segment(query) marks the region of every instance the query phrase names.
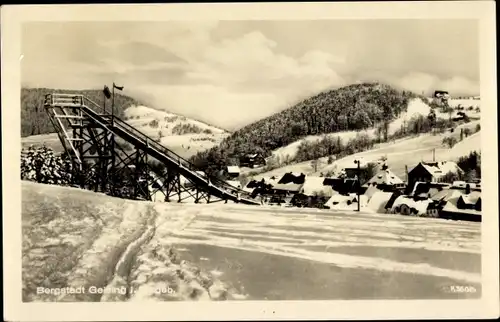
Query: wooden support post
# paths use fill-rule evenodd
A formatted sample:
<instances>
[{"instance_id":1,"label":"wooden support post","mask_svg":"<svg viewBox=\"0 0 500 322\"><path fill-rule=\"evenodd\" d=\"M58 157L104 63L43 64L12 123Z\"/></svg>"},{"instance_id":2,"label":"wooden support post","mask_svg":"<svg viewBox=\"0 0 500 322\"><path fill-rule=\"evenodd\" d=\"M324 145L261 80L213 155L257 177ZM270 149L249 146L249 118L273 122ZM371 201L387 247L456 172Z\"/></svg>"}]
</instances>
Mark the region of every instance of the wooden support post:
<instances>
[{"instance_id":1,"label":"wooden support post","mask_svg":"<svg viewBox=\"0 0 500 322\"><path fill-rule=\"evenodd\" d=\"M177 178L177 182L178 198L178 202L180 203L182 199L181 198L181 186L180 173L178 173L176 174Z\"/></svg>"},{"instance_id":2,"label":"wooden support post","mask_svg":"<svg viewBox=\"0 0 500 322\"><path fill-rule=\"evenodd\" d=\"M140 162L139 153L140 151L136 149L135 156L135 164L134 179L135 183L134 190L134 198L137 199L138 199L139 191L139 160Z\"/></svg>"},{"instance_id":3,"label":"wooden support post","mask_svg":"<svg viewBox=\"0 0 500 322\"><path fill-rule=\"evenodd\" d=\"M360 197L361 183L360 178L361 180L360 162L361 161L357 160L357 167L358 177L357 198L357 211L360 212Z\"/></svg>"}]
</instances>

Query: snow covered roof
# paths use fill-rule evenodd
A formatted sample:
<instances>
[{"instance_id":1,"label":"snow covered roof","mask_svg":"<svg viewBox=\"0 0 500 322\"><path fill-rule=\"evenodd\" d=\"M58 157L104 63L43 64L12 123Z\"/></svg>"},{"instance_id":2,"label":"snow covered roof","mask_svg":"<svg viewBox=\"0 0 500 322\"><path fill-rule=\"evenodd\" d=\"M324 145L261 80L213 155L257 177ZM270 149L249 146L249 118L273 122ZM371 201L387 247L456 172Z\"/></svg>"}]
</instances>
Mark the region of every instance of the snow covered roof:
<instances>
[{"instance_id":1,"label":"snow covered roof","mask_svg":"<svg viewBox=\"0 0 500 322\"><path fill-rule=\"evenodd\" d=\"M331 186L325 186L323 183L325 178L321 177L311 176L306 176L303 187L303 194L308 195L312 195L316 193L322 192L328 196L330 196L333 194L333 190Z\"/></svg>"},{"instance_id":2,"label":"snow covered roof","mask_svg":"<svg viewBox=\"0 0 500 322\"><path fill-rule=\"evenodd\" d=\"M463 171L455 162L447 161L443 161L439 162L429 163L421 162L421 164L433 177L438 178L443 176L450 172L455 173L463 172Z\"/></svg>"},{"instance_id":3,"label":"snow covered roof","mask_svg":"<svg viewBox=\"0 0 500 322\"><path fill-rule=\"evenodd\" d=\"M467 204L471 204L475 205L477 202L481 197L481 193L478 191L474 191L469 194L465 194L461 196L462 200Z\"/></svg>"},{"instance_id":4,"label":"snow covered roof","mask_svg":"<svg viewBox=\"0 0 500 322\"><path fill-rule=\"evenodd\" d=\"M227 169L228 173L238 173L239 175L240 171L240 170L238 166L227 166Z\"/></svg>"},{"instance_id":5,"label":"snow covered roof","mask_svg":"<svg viewBox=\"0 0 500 322\"><path fill-rule=\"evenodd\" d=\"M470 189L475 189L480 188L480 184L479 187L476 183L472 183L464 181L455 181L452 183L452 187L461 188L467 188L467 184L468 185Z\"/></svg>"},{"instance_id":6,"label":"snow covered roof","mask_svg":"<svg viewBox=\"0 0 500 322\"><path fill-rule=\"evenodd\" d=\"M447 200L453 199L457 199L463 194L462 191L455 189L445 189L441 191L440 191L432 196L432 199L437 201L438 200L449 201Z\"/></svg>"},{"instance_id":7,"label":"snow covered roof","mask_svg":"<svg viewBox=\"0 0 500 322\"><path fill-rule=\"evenodd\" d=\"M330 209L349 210L353 210L357 208L357 202L355 202L357 198L357 196L353 194L348 196L338 194L334 194L324 205L329 207ZM367 205L368 203L368 199L366 196L362 195L360 196L361 206L363 207ZM350 205L347 205L348 201L351 201Z\"/></svg>"},{"instance_id":8,"label":"snow covered roof","mask_svg":"<svg viewBox=\"0 0 500 322\"><path fill-rule=\"evenodd\" d=\"M369 181L366 183L370 185L374 183L379 184L394 185L398 184L402 184L405 183L390 170L386 169L387 170L382 170L369 180Z\"/></svg>"},{"instance_id":9,"label":"snow covered roof","mask_svg":"<svg viewBox=\"0 0 500 322\"><path fill-rule=\"evenodd\" d=\"M303 186L303 184L297 184L290 183L286 184L277 184L273 186L273 189L277 190L295 192L299 192Z\"/></svg>"},{"instance_id":10,"label":"snow covered roof","mask_svg":"<svg viewBox=\"0 0 500 322\"><path fill-rule=\"evenodd\" d=\"M449 212L462 213L477 214L481 214L481 212L477 210L471 209L461 209L457 207L458 200L462 198L464 198L460 196L458 197L454 197L447 200L447 202L443 208L442 211Z\"/></svg>"}]
</instances>

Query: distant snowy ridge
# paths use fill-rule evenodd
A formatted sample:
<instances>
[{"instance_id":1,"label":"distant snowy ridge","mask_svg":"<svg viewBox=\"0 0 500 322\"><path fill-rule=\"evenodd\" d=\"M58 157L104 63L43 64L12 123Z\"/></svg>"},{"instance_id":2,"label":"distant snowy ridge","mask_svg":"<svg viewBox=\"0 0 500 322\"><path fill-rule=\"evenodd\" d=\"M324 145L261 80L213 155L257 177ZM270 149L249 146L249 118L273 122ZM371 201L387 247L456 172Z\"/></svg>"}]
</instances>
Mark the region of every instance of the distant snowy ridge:
<instances>
[{"instance_id":1,"label":"distant snowy ridge","mask_svg":"<svg viewBox=\"0 0 500 322\"><path fill-rule=\"evenodd\" d=\"M172 130L176 125L189 124L196 126L204 130L209 130L215 134L222 134L227 132L224 130L207 124L200 121L191 119L185 116L159 110L145 106L140 105L138 106L131 106L124 111L127 122L132 125L145 126L149 122L157 120L159 124L158 129L165 130L165 134L172 134Z\"/></svg>"},{"instance_id":2,"label":"distant snowy ridge","mask_svg":"<svg viewBox=\"0 0 500 322\"><path fill-rule=\"evenodd\" d=\"M208 124L181 115L159 110L142 105L128 107L124 112L126 122L138 129L138 130L155 139L165 146L186 159L197 153L211 148L219 144L229 133L224 130Z\"/></svg>"}]
</instances>

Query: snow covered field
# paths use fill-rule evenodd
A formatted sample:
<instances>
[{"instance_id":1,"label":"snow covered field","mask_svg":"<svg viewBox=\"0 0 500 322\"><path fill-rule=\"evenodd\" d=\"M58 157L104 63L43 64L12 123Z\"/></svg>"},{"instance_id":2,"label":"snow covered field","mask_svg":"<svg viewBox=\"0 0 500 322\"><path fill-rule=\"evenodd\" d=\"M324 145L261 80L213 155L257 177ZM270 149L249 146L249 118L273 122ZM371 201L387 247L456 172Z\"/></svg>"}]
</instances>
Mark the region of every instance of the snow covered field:
<instances>
[{"instance_id":1,"label":"snow covered field","mask_svg":"<svg viewBox=\"0 0 500 322\"><path fill-rule=\"evenodd\" d=\"M52 149L56 152L63 152L63 147L57 134L55 133L51 133L49 134L35 135L21 138L21 142L22 148L27 148L32 145L37 146L42 146L44 145Z\"/></svg>"},{"instance_id":2,"label":"snow covered field","mask_svg":"<svg viewBox=\"0 0 500 322\"><path fill-rule=\"evenodd\" d=\"M189 204L140 202L120 199L77 189L22 182L23 262L23 301L141 301L249 299L258 300L342 299L477 298L481 292L480 223L475 223L377 214L337 212L326 210L290 209L229 204ZM37 287L52 289L70 287L88 290L80 294L37 294ZM475 293L452 293L450 287L455 285L474 286ZM94 295L89 291L92 286L110 290L125 290Z\"/></svg>"}]
</instances>

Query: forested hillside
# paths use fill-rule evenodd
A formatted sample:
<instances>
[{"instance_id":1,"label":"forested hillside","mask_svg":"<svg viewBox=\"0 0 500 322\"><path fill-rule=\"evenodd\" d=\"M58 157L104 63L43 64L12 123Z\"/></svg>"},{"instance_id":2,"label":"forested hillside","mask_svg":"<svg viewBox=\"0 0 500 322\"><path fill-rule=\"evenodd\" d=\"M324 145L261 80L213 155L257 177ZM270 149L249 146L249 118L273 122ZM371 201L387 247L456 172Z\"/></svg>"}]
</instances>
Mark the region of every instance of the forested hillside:
<instances>
[{"instance_id":1,"label":"forested hillside","mask_svg":"<svg viewBox=\"0 0 500 322\"><path fill-rule=\"evenodd\" d=\"M242 128L223 141L221 145L210 150L202 152L193 157L192 161L198 166L210 172L221 168L226 164L230 163L237 164L240 156L246 153L260 152L269 157L271 151L295 141L305 136L352 130L359 130L377 126L385 125L407 109L409 99L418 97L414 93L397 90L389 86L377 83L366 83L351 85L333 90L326 91L311 97L283 111Z\"/></svg>"},{"instance_id":2,"label":"forested hillside","mask_svg":"<svg viewBox=\"0 0 500 322\"><path fill-rule=\"evenodd\" d=\"M73 90L65 90L41 88L22 88L21 93L21 137L55 132L44 108L43 103L45 95L51 93L78 93L86 96L101 106L103 106L104 97L101 90L83 90L79 91ZM125 109L132 105L137 105L140 103L132 98L121 94L115 93L115 112L118 116L122 116ZM111 100L107 100L106 104L108 111L111 104Z\"/></svg>"}]
</instances>

